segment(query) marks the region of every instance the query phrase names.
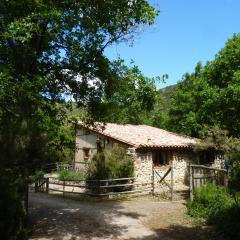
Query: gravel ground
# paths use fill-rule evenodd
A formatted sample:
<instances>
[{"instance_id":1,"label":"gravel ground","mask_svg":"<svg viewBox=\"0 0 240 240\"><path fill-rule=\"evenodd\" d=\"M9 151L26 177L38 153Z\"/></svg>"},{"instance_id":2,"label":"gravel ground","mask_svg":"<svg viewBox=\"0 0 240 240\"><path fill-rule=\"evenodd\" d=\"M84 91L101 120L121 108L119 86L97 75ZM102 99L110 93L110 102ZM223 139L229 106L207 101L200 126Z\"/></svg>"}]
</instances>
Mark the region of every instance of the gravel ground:
<instances>
[{"instance_id":1,"label":"gravel ground","mask_svg":"<svg viewBox=\"0 0 240 240\"><path fill-rule=\"evenodd\" d=\"M104 201L82 200L80 201L68 199L64 199L59 196L49 195L38 193L30 193L29 204L29 210L30 220L33 230L30 239L39 240L78 240L87 239L95 240L116 239L149 240L153 239L170 240L177 240L194 239L198 240L213 239L221 240L220 236L217 236L211 228L194 224L192 220L185 214L186 208L184 202L160 202L150 198L136 198L132 200L118 201Z\"/></svg>"}]
</instances>

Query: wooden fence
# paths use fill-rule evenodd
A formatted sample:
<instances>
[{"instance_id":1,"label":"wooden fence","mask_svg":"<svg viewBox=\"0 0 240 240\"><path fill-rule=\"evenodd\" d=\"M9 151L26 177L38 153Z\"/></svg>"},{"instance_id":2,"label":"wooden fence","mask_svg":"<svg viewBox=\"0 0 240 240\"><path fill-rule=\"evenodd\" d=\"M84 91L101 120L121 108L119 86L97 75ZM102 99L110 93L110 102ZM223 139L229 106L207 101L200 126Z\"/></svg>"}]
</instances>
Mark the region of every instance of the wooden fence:
<instances>
[{"instance_id":1,"label":"wooden fence","mask_svg":"<svg viewBox=\"0 0 240 240\"><path fill-rule=\"evenodd\" d=\"M108 196L112 195L133 194L146 194L150 193L154 195L158 192L154 190L157 190L161 185L166 186L171 197L173 200L173 170L172 166L167 169L165 173L159 173L157 169L153 167L152 178L147 181L143 182L139 182L137 178L134 177L130 178L106 179L107 180L96 180L68 181L60 181L57 177L52 177L38 178L35 183L35 191L42 192L58 192L63 194L76 194L94 196ZM54 171L58 172L62 170L72 170L76 171L73 165L67 164L62 164L57 163L44 166L48 173L49 172ZM171 175L171 182L165 180L168 175Z\"/></svg>"},{"instance_id":2,"label":"wooden fence","mask_svg":"<svg viewBox=\"0 0 240 240\"><path fill-rule=\"evenodd\" d=\"M189 168L190 168L189 171L190 179L189 177L190 185L190 199L193 200L193 194L196 189L202 186L207 183L211 183L219 185L227 186L227 180L228 178L227 171L228 170L209 167L202 165L190 165Z\"/></svg>"},{"instance_id":3,"label":"wooden fence","mask_svg":"<svg viewBox=\"0 0 240 240\"><path fill-rule=\"evenodd\" d=\"M40 178L36 180L35 185L35 191L45 192L49 193L52 192L56 192L64 194L75 194L91 196L102 197L114 195L149 193L152 191L152 182L137 183L133 181L137 179L133 177L131 178L108 179L106 180L90 180L84 181L86 180L78 181L62 181L56 178L50 177L45 178Z\"/></svg>"},{"instance_id":4,"label":"wooden fence","mask_svg":"<svg viewBox=\"0 0 240 240\"><path fill-rule=\"evenodd\" d=\"M47 192L48 194L49 188L49 178L41 177L40 177L36 179L35 182L35 192Z\"/></svg>"}]
</instances>

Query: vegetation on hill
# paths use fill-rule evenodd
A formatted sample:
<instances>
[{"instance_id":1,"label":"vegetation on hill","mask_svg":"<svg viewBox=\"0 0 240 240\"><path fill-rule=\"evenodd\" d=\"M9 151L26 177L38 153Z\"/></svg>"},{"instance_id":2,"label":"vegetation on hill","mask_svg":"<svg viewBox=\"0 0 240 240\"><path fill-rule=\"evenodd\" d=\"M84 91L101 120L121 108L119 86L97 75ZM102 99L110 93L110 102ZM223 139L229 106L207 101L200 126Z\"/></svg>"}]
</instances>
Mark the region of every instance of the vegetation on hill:
<instances>
[{"instance_id":1,"label":"vegetation on hill","mask_svg":"<svg viewBox=\"0 0 240 240\"><path fill-rule=\"evenodd\" d=\"M173 84L175 85L172 85L165 87L161 89L159 89L159 91L163 99L163 111L166 113L168 113L168 108L169 110L172 95L176 89L177 88L177 84Z\"/></svg>"}]
</instances>

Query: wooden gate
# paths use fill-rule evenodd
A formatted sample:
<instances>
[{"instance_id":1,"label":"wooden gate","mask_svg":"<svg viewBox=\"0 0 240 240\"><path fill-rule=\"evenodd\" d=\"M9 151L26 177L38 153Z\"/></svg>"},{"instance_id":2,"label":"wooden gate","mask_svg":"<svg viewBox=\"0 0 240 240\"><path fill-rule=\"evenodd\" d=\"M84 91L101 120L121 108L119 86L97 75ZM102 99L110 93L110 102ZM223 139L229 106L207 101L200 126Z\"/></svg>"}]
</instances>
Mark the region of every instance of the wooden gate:
<instances>
[{"instance_id":1,"label":"wooden gate","mask_svg":"<svg viewBox=\"0 0 240 240\"><path fill-rule=\"evenodd\" d=\"M155 169L154 170L154 166L153 165L152 182L152 191L154 195L155 187L155 181L158 184L165 184L169 189L171 196L171 200L173 200L173 189L174 185L173 170L173 166L170 166L166 172L165 172L163 176L161 176L159 172ZM166 178L170 173L171 175L171 183L167 182L166 179Z\"/></svg>"},{"instance_id":2,"label":"wooden gate","mask_svg":"<svg viewBox=\"0 0 240 240\"><path fill-rule=\"evenodd\" d=\"M202 165L190 165L189 173L190 175L190 199L193 200L193 192L198 188L202 186L207 183L214 183L212 184L227 186L227 180L228 178L227 171L228 170L209 167Z\"/></svg>"},{"instance_id":3,"label":"wooden gate","mask_svg":"<svg viewBox=\"0 0 240 240\"><path fill-rule=\"evenodd\" d=\"M35 192L47 192L48 194L49 188L49 178L39 177L41 178L37 178L35 182Z\"/></svg>"}]
</instances>

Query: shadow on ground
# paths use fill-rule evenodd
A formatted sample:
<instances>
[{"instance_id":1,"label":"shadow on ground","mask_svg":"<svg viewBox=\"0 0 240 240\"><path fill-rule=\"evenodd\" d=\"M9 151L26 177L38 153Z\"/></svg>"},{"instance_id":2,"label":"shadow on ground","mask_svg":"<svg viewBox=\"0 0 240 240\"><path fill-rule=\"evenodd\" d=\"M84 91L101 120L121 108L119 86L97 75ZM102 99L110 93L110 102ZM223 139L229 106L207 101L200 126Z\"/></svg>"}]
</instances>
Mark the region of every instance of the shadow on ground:
<instances>
[{"instance_id":1,"label":"shadow on ground","mask_svg":"<svg viewBox=\"0 0 240 240\"><path fill-rule=\"evenodd\" d=\"M171 225L166 228L162 228L156 229L154 230L154 234L146 237L134 238L134 240L153 240L157 239L162 240L213 240L227 240L220 234L215 232L213 228L207 226L203 227L198 226L194 227L178 225Z\"/></svg>"},{"instance_id":2,"label":"shadow on ground","mask_svg":"<svg viewBox=\"0 0 240 240\"><path fill-rule=\"evenodd\" d=\"M100 201L86 200L76 201L69 199L65 199L51 195L36 193L30 193L30 199L29 212L31 224L33 229L30 239L39 240L85 240L92 239L97 240L114 239L144 240L202 240L226 240L215 232L212 227L194 224L185 214L186 210L184 203L174 202L155 202L152 200L116 201Z\"/></svg>"},{"instance_id":3,"label":"shadow on ground","mask_svg":"<svg viewBox=\"0 0 240 240\"><path fill-rule=\"evenodd\" d=\"M63 199L59 197L37 193L32 193L30 197L29 213L30 223L33 230L30 239L56 239L61 240L72 239L90 239L94 238L103 239L122 239L126 232L129 232L129 228L128 223L134 227L138 228L137 219L144 216L135 212L127 211L122 207L119 201L107 201L103 202L89 201L84 200L79 202L68 199ZM144 234L140 230L139 237Z\"/></svg>"}]
</instances>

